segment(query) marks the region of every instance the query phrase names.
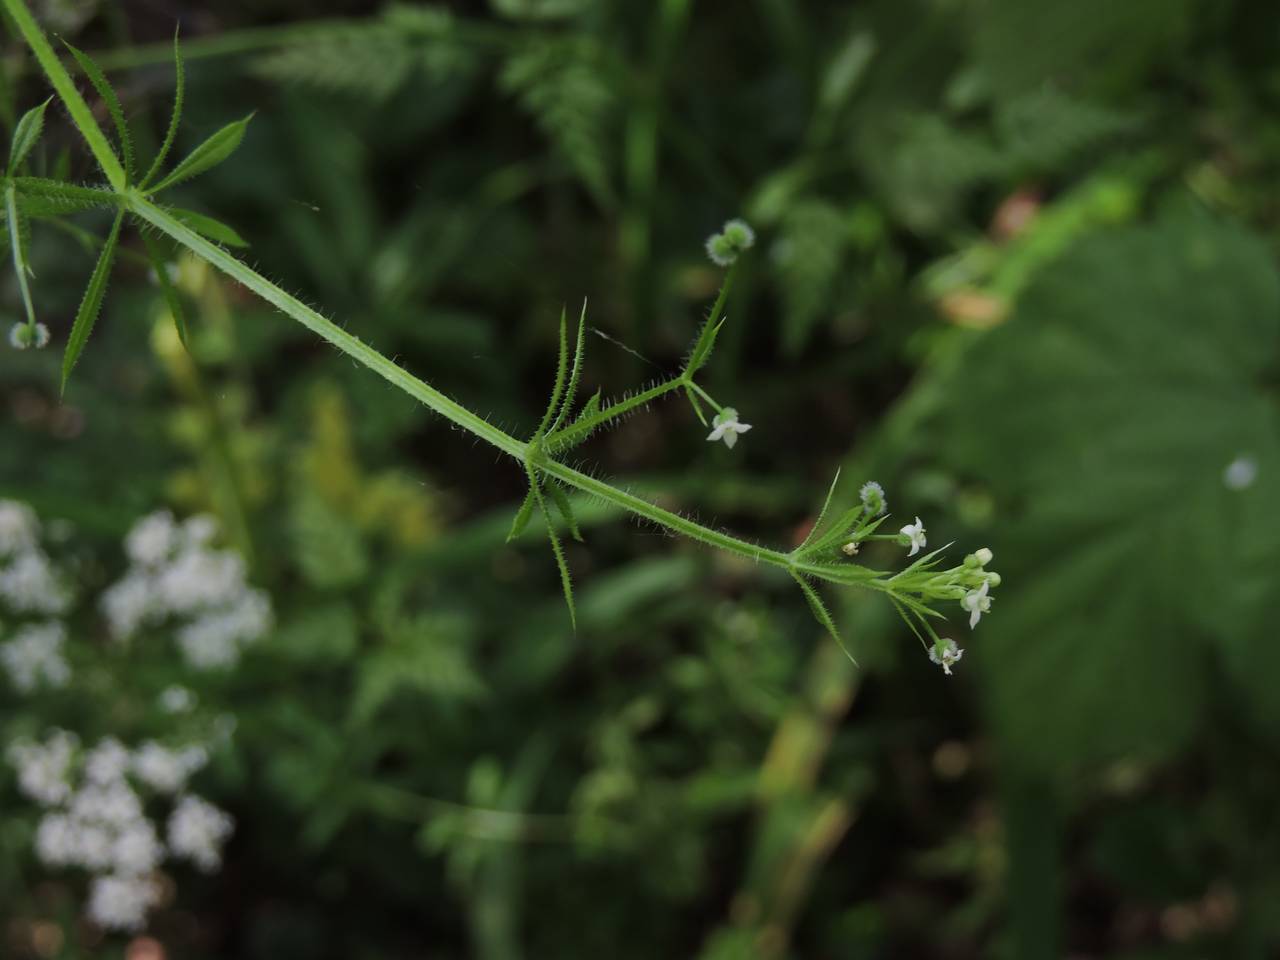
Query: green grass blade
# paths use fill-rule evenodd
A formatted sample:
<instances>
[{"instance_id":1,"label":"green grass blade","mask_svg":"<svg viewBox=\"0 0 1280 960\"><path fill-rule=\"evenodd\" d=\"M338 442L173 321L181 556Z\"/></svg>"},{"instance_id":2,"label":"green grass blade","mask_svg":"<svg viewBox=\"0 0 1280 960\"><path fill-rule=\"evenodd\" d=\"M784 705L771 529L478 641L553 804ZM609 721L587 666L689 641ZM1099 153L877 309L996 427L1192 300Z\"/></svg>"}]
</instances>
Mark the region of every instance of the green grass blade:
<instances>
[{"instance_id":1,"label":"green grass blade","mask_svg":"<svg viewBox=\"0 0 1280 960\"><path fill-rule=\"evenodd\" d=\"M13 181L9 180L5 187L5 205L8 233L14 268L16 273L28 323L35 324L35 314L28 281L28 268L22 236L22 225L16 203L16 189Z\"/></svg>"},{"instance_id":2,"label":"green grass blade","mask_svg":"<svg viewBox=\"0 0 1280 960\"><path fill-rule=\"evenodd\" d=\"M23 0L0 0L11 17L54 89L65 105L74 124L86 141L112 187L119 191L125 188L127 178L124 170L94 118L91 111Z\"/></svg>"},{"instance_id":3,"label":"green grass blade","mask_svg":"<svg viewBox=\"0 0 1280 960\"><path fill-rule=\"evenodd\" d=\"M177 32L175 30L174 41L175 83L174 101L169 124L160 147L150 167L140 183L140 189L146 189L147 185L159 174L176 138L177 131L179 127L184 103L185 77L183 61Z\"/></svg>"},{"instance_id":4,"label":"green grass blade","mask_svg":"<svg viewBox=\"0 0 1280 960\"><path fill-rule=\"evenodd\" d=\"M832 618L817 592L801 575L793 571L792 576L800 587L815 617L853 664L857 666L857 661L849 651L840 635Z\"/></svg>"},{"instance_id":5,"label":"green grass blade","mask_svg":"<svg viewBox=\"0 0 1280 960\"><path fill-rule=\"evenodd\" d=\"M115 126L120 147L127 182L134 174L134 160L132 140L121 103L114 89L96 62L88 55L64 40L63 42L86 75L105 104Z\"/></svg>"},{"instance_id":6,"label":"green grass blade","mask_svg":"<svg viewBox=\"0 0 1280 960\"><path fill-rule=\"evenodd\" d=\"M61 390L64 394L72 370L88 340L104 298L124 214L122 209L116 216L91 277L73 325L64 354L62 369Z\"/></svg>"},{"instance_id":7,"label":"green grass blade","mask_svg":"<svg viewBox=\"0 0 1280 960\"><path fill-rule=\"evenodd\" d=\"M11 176L15 174L37 141L42 131L45 111L52 97L43 103L25 112L15 127L11 147L8 172Z\"/></svg>"},{"instance_id":8,"label":"green grass blade","mask_svg":"<svg viewBox=\"0 0 1280 960\"><path fill-rule=\"evenodd\" d=\"M223 127L198 146L158 183L146 189L148 195L160 192L186 180L193 178L226 160L237 148L242 141L253 113Z\"/></svg>"},{"instance_id":9,"label":"green grass blade","mask_svg":"<svg viewBox=\"0 0 1280 960\"><path fill-rule=\"evenodd\" d=\"M154 241L147 233L143 232L142 237L147 254L164 296L183 346L189 350L187 329L184 312L180 298L168 275L167 265Z\"/></svg>"}]
</instances>

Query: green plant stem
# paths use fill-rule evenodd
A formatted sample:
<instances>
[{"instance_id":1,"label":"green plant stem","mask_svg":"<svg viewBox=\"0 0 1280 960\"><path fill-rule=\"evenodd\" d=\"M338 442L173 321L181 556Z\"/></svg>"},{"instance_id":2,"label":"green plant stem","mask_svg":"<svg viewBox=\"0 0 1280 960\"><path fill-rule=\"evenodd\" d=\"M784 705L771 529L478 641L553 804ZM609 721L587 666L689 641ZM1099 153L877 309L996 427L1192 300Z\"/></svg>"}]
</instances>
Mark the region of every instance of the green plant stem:
<instances>
[{"instance_id":1,"label":"green plant stem","mask_svg":"<svg viewBox=\"0 0 1280 960\"><path fill-rule=\"evenodd\" d=\"M555 460L545 452L553 439L569 440L618 415L692 383L693 368L679 376L621 402L543 440L539 449L510 435L415 376L276 285L219 246L198 234L134 188L126 187L124 172L66 71L21 0L2 0L94 153L124 209L150 227L160 231L356 361L365 366L458 427L491 444L527 468L534 469L597 498L686 537L758 562L835 583L855 584L892 593L893 588L881 573L851 564L817 564L771 548L764 547L698 523ZM731 270L713 308L709 325L718 320L728 296ZM15 209L11 191L6 197L11 213Z\"/></svg>"},{"instance_id":2,"label":"green plant stem","mask_svg":"<svg viewBox=\"0 0 1280 960\"><path fill-rule=\"evenodd\" d=\"M28 283L26 262L21 240L21 233L16 201L16 190L12 178L5 182L4 193L5 211L12 255L27 318L28 327L34 330L35 322L34 308Z\"/></svg>"}]
</instances>

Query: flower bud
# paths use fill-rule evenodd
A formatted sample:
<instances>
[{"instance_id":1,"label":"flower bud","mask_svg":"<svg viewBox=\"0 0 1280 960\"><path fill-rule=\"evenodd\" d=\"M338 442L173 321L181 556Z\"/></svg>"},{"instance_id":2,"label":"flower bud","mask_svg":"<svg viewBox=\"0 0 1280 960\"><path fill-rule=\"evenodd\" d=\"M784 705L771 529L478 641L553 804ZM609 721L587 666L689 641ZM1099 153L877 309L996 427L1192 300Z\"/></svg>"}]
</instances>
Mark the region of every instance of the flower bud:
<instances>
[{"instance_id":1,"label":"flower bud","mask_svg":"<svg viewBox=\"0 0 1280 960\"><path fill-rule=\"evenodd\" d=\"M887 503L883 489L876 481L867 481L860 490L860 500L870 516L876 516L885 512L887 508Z\"/></svg>"},{"instance_id":2,"label":"flower bud","mask_svg":"<svg viewBox=\"0 0 1280 960\"><path fill-rule=\"evenodd\" d=\"M984 548L977 549L974 554L979 566L985 566L993 561L993 552L988 548Z\"/></svg>"}]
</instances>

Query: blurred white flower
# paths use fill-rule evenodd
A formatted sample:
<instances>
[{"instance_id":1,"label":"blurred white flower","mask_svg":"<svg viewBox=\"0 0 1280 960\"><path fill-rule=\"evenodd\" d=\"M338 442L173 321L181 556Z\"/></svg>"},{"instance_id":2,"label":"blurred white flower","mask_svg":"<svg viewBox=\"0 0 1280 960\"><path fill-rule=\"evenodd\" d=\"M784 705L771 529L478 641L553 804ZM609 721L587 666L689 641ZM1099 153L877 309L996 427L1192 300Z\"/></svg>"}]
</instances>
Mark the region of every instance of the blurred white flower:
<instances>
[{"instance_id":1,"label":"blurred white flower","mask_svg":"<svg viewBox=\"0 0 1280 960\"><path fill-rule=\"evenodd\" d=\"M150 872L158 866L164 855L164 849L150 820L139 819L123 827L115 838L111 851L111 858L118 873L136 875Z\"/></svg>"},{"instance_id":2,"label":"blurred white flower","mask_svg":"<svg viewBox=\"0 0 1280 960\"><path fill-rule=\"evenodd\" d=\"M69 810L72 816L83 823L101 823L116 828L121 828L142 818L144 814L141 799L130 785L122 780L105 784L88 784L81 787L70 800Z\"/></svg>"},{"instance_id":3,"label":"blurred white flower","mask_svg":"<svg viewBox=\"0 0 1280 960\"><path fill-rule=\"evenodd\" d=\"M711 442L722 440L728 448L732 449L736 444L738 435L747 433L753 426L739 422L737 411L731 407L726 407L713 418L713 429L706 439Z\"/></svg>"},{"instance_id":4,"label":"blurred white flower","mask_svg":"<svg viewBox=\"0 0 1280 960\"><path fill-rule=\"evenodd\" d=\"M207 872L217 869L221 861L221 847L233 829L234 821L231 816L213 805L195 796L184 796L177 804L168 822L168 839L171 852L175 855L190 859L201 869Z\"/></svg>"},{"instance_id":5,"label":"blurred white flower","mask_svg":"<svg viewBox=\"0 0 1280 960\"><path fill-rule=\"evenodd\" d=\"M189 666L201 671L234 665L238 660L241 647L255 641L268 631L272 620L269 600L263 592L250 590L242 594L233 606L221 611L205 614L178 630L177 641Z\"/></svg>"},{"instance_id":6,"label":"blurred white flower","mask_svg":"<svg viewBox=\"0 0 1280 960\"><path fill-rule=\"evenodd\" d=\"M145 921L147 911L158 901L160 892L157 884L147 877L122 875L96 876L92 882L87 912L93 922L106 929L132 931L140 929Z\"/></svg>"},{"instance_id":7,"label":"blurred white flower","mask_svg":"<svg viewBox=\"0 0 1280 960\"><path fill-rule=\"evenodd\" d=\"M926 529L917 515L914 524L909 524L901 528L900 533L907 538L910 546L908 556L915 556L922 547L926 546Z\"/></svg>"},{"instance_id":8,"label":"blurred white flower","mask_svg":"<svg viewBox=\"0 0 1280 960\"><path fill-rule=\"evenodd\" d=\"M14 687L21 692L27 693L42 685L52 688L63 688L70 679L71 670L62 652L66 637L65 627L59 622L51 621L46 623L26 625L15 631L12 639L0 645L0 662Z\"/></svg>"},{"instance_id":9,"label":"blurred white flower","mask_svg":"<svg viewBox=\"0 0 1280 960\"><path fill-rule=\"evenodd\" d=\"M181 750L171 750L153 741L146 741L134 752L132 768L135 775L149 786L161 793L173 794L183 789L188 778L204 766L208 759L207 751L198 746L188 747Z\"/></svg>"},{"instance_id":10,"label":"blurred white flower","mask_svg":"<svg viewBox=\"0 0 1280 960\"><path fill-rule=\"evenodd\" d=\"M1231 461L1223 470L1223 483L1229 489L1235 491L1243 490L1253 485L1258 475L1258 463L1253 457L1242 455Z\"/></svg>"},{"instance_id":11,"label":"blurred white flower","mask_svg":"<svg viewBox=\"0 0 1280 960\"><path fill-rule=\"evenodd\" d=\"M162 510L151 514L138 521L126 536L125 545L126 553L133 562L147 566L155 566L167 559L172 552L178 540L176 527L172 513L167 510Z\"/></svg>"},{"instance_id":12,"label":"blurred white flower","mask_svg":"<svg viewBox=\"0 0 1280 960\"><path fill-rule=\"evenodd\" d=\"M8 751L8 759L17 770L19 787L24 794L43 805L55 805L67 799L71 793L71 762L79 741L72 733L54 729L43 743L26 740L13 742Z\"/></svg>"},{"instance_id":13,"label":"blurred white flower","mask_svg":"<svg viewBox=\"0 0 1280 960\"><path fill-rule=\"evenodd\" d=\"M131 755L121 742L112 736L101 740L86 754L84 762L84 774L92 784L103 785L113 784L123 779L130 765Z\"/></svg>"},{"instance_id":14,"label":"blurred white flower","mask_svg":"<svg viewBox=\"0 0 1280 960\"><path fill-rule=\"evenodd\" d=\"M197 699L195 693L185 687L178 685L171 685L161 692L159 699L160 706L163 711L170 714L178 714L190 712L195 707Z\"/></svg>"},{"instance_id":15,"label":"blurred white flower","mask_svg":"<svg viewBox=\"0 0 1280 960\"><path fill-rule=\"evenodd\" d=\"M35 513L25 504L11 500L0 500L0 558L34 548L37 542L39 526Z\"/></svg>"},{"instance_id":16,"label":"blurred white flower","mask_svg":"<svg viewBox=\"0 0 1280 960\"><path fill-rule=\"evenodd\" d=\"M69 606L71 598L69 593L60 581L46 555L36 547L18 553L6 568L0 568L0 596L15 612L56 615L64 613Z\"/></svg>"}]
</instances>

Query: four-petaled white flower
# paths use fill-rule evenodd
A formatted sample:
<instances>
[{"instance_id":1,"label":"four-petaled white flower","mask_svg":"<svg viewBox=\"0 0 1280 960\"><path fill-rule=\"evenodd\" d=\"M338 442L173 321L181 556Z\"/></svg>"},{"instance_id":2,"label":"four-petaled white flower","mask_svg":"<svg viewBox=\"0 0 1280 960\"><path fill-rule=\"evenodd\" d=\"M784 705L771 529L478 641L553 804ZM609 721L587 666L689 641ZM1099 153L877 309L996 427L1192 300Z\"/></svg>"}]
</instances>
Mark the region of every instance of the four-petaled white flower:
<instances>
[{"instance_id":1,"label":"four-petaled white flower","mask_svg":"<svg viewBox=\"0 0 1280 960\"><path fill-rule=\"evenodd\" d=\"M965 595L960 601L962 607L970 612L970 628L975 628L983 613L989 612L992 599L988 596L989 586L989 581L984 580L980 588Z\"/></svg>"},{"instance_id":2,"label":"four-petaled white flower","mask_svg":"<svg viewBox=\"0 0 1280 960\"><path fill-rule=\"evenodd\" d=\"M922 523L921 519L917 516L914 524L909 524L900 529L901 534L908 538L910 546L909 556L913 556L918 553L920 549L926 545L925 527Z\"/></svg>"},{"instance_id":3,"label":"four-petaled white flower","mask_svg":"<svg viewBox=\"0 0 1280 960\"><path fill-rule=\"evenodd\" d=\"M750 424L740 423L737 412L733 407L726 407L716 415L713 421L713 429L706 439L711 442L722 440L731 449L736 444L738 435L743 434L753 428Z\"/></svg>"},{"instance_id":4,"label":"four-petaled white flower","mask_svg":"<svg viewBox=\"0 0 1280 960\"><path fill-rule=\"evenodd\" d=\"M961 659L964 652L952 639L939 639L929 651L930 660L934 663L942 666L946 675L952 675L951 667Z\"/></svg>"}]
</instances>

